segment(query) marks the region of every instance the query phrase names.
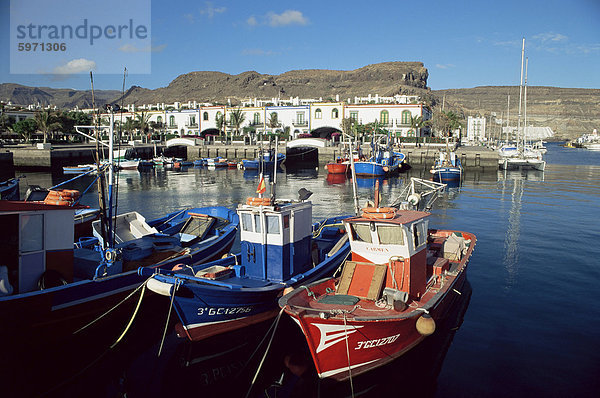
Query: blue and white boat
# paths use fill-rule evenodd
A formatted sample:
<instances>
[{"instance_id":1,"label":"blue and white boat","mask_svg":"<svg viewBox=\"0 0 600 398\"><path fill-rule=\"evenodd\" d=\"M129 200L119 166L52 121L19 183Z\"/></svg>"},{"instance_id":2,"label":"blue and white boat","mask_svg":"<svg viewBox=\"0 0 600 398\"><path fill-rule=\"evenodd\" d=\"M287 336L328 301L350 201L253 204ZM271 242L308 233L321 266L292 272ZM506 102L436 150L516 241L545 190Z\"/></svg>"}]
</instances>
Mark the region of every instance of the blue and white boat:
<instances>
[{"instance_id":1,"label":"blue and white boat","mask_svg":"<svg viewBox=\"0 0 600 398\"><path fill-rule=\"evenodd\" d=\"M12 178L5 181L0 182L0 200L20 200L19 182L19 178Z\"/></svg>"},{"instance_id":2,"label":"blue and white boat","mask_svg":"<svg viewBox=\"0 0 600 398\"><path fill-rule=\"evenodd\" d=\"M274 166L275 158L277 159L277 167L280 167L286 159L286 155L281 153L274 154L273 150L267 150L263 152L262 159L259 158L251 160L245 159L242 160L242 165L245 170L257 170L261 169L261 162L263 168L267 170L273 170Z\"/></svg>"},{"instance_id":3,"label":"blue and white boat","mask_svg":"<svg viewBox=\"0 0 600 398\"><path fill-rule=\"evenodd\" d=\"M443 152L445 151L439 151L439 156L430 170L434 180L439 182L458 181L462 180L463 170L460 159L457 157L455 152L451 151Z\"/></svg>"},{"instance_id":4,"label":"blue and white boat","mask_svg":"<svg viewBox=\"0 0 600 398\"><path fill-rule=\"evenodd\" d=\"M379 177L386 176L399 172L403 165L405 155L392 149L389 145L385 147L378 145L372 144L373 153L372 157L364 161L354 161L355 174L358 176Z\"/></svg>"},{"instance_id":5,"label":"blue and white boat","mask_svg":"<svg viewBox=\"0 0 600 398\"><path fill-rule=\"evenodd\" d=\"M240 237L241 241L241 251L234 255L209 263L189 267L185 266L178 270L140 268L139 273L150 278L146 286L154 292L167 296L171 300L181 322L176 327L179 336L195 341L240 328L272 318L278 313L277 299L287 287L295 287L332 275L349 254L349 246L341 221L348 216L329 218L317 223L312 224L312 203L301 199L297 200L272 200L268 198L248 198L246 204L239 205L237 210L241 223Z\"/></svg>"}]
</instances>

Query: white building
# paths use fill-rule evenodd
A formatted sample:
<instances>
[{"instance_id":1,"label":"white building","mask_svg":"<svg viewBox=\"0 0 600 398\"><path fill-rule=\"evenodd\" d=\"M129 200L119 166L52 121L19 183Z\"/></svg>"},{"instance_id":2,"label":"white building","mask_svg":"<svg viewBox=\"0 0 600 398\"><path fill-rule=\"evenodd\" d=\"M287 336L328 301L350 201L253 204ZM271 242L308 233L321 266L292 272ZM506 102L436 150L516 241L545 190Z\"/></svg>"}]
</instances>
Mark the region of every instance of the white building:
<instances>
[{"instance_id":1,"label":"white building","mask_svg":"<svg viewBox=\"0 0 600 398\"><path fill-rule=\"evenodd\" d=\"M478 142L482 142L486 141L486 119L483 117L478 117L468 116L467 123L467 133L466 137L463 137L463 141L465 140L471 143Z\"/></svg>"}]
</instances>

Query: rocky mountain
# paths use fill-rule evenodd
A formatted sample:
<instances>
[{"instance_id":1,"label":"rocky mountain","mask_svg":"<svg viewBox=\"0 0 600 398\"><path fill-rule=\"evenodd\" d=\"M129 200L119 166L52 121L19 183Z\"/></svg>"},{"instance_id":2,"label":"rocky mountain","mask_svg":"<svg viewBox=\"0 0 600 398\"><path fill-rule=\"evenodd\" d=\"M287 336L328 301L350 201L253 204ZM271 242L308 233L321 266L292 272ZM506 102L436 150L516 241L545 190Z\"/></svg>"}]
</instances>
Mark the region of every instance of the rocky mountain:
<instances>
[{"instance_id":1,"label":"rocky mountain","mask_svg":"<svg viewBox=\"0 0 600 398\"><path fill-rule=\"evenodd\" d=\"M124 104L146 104L184 102L191 100L202 102L225 103L229 100L235 104L244 99L255 98L289 97L335 99L337 94L342 101L359 96L373 95L390 96L397 94L418 94L436 110L442 109L454 110L464 115L481 115L489 118L494 112L497 118L506 119L507 98L510 94L510 123L516 125L519 88L514 86L494 87L481 87L432 91L427 87L428 71L421 62L384 62L349 71L333 70L295 70L276 75L261 74L255 71L249 71L234 75L212 71L197 71L178 76L168 86L155 89L132 86L123 96ZM538 126L550 126L560 137L569 138L600 127L600 89L586 89L546 87L528 87L527 98L528 123ZM29 87L10 83L0 84L0 100L20 104L52 104L62 108L91 107L91 91ZM121 93L117 90L95 90L97 104L120 101Z\"/></svg>"},{"instance_id":2,"label":"rocky mountain","mask_svg":"<svg viewBox=\"0 0 600 398\"><path fill-rule=\"evenodd\" d=\"M60 108L65 109L71 109L77 106L80 108L92 108L92 95L91 90L57 89L46 87L31 87L10 83L4 83L0 85L0 101L6 102L10 102L17 105L39 104L43 106L50 105L55 105ZM117 90L95 90L95 100L97 104L104 104L121 93Z\"/></svg>"},{"instance_id":3,"label":"rocky mountain","mask_svg":"<svg viewBox=\"0 0 600 398\"><path fill-rule=\"evenodd\" d=\"M571 138L579 136L584 133L591 133L594 128L600 129L600 89L558 88L559 87L528 86L527 91L527 124L535 126L547 126L552 128L558 138ZM517 125L519 99L519 86L487 86L464 89L437 90L433 92L438 101L438 107L462 112L466 116L485 116L489 121L492 113L506 125L508 116L508 123L513 126ZM522 107L523 120L524 124L525 103ZM492 124L492 129L499 129L499 125Z\"/></svg>"}]
</instances>

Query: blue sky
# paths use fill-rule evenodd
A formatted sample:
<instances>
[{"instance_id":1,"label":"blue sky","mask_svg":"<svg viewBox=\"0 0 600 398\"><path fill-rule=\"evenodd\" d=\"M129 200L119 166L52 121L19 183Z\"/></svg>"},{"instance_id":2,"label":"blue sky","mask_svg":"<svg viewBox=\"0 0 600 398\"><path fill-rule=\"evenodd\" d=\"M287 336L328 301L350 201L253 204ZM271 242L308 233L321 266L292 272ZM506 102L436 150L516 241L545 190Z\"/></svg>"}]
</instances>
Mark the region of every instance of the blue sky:
<instances>
[{"instance_id":1,"label":"blue sky","mask_svg":"<svg viewBox=\"0 0 600 398\"><path fill-rule=\"evenodd\" d=\"M152 89L165 86L180 74L208 70L236 74L250 70L266 74L277 74L298 69L352 70L369 64L392 61L421 61L429 71L428 85L433 89L466 88L487 85L519 85L521 38L526 37L526 55L529 59L529 85L588 88L600 88L600 0L565 0L443 1L431 0L426 2L393 0L389 1L230 1L134 0L138 6L151 5L150 37L147 44L122 44L111 51L94 49L70 59L63 57L60 65L55 65L41 54L29 59L43 74L10 74L11 55L10 0L0 0L0 82L60 88L89 89L89 68L101 72L109 61L115 70L136 70L135 61L151 55L151 73L128 73L125 86L136 85ZM144 12L108 6L103 2L80 1L76 4L88 3L87 17L102 14L110 20L110 10L128 19ZM98 74L94 78L95 89L122 89L122 74ZM49 25L57 17L63 24L67 14L60 6L74 0L57 0L49 3L56 5L56 15L47 15ZM26 4L42 0L12 0Z\"/></svg>"}]
</instances>

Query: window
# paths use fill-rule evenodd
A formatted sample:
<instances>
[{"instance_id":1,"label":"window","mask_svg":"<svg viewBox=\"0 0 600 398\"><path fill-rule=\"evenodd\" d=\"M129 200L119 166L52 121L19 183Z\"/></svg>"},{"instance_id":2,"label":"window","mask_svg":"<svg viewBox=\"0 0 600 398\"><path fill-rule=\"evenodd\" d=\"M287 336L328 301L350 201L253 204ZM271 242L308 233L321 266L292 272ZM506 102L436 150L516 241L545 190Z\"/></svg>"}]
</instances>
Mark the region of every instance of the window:
<instances>
[{"instance_id":1,"label":"window","mask_svg":"<svg viewBox=\"0 0 600 398\"><path fill-rule=\"evenodd\" d=\"M411 112L407 110L406 110L402 112L401 120L401 124L410 124L411 118Z\"/></svg>"},{"instance_id":2,"label":"window","mask_svg":"<svg viewBox=\"0 0 600 398\"><path fill-rule=\"evenodd\" d=\"M322 112L320 108L317 108L315 111L315 119L321 119L322 117Z\"/></svg>"},{"instance_id":3,"label":"window","mask_svg":"<svg viewBox=\"0 0 600 398\"><path fill-rule=\"evenodd\" d=\"M389 122L389 114L387 110L382 110L380 113L380 122L383 124L387 125Z\"/></svg>"},{"instance_id":4,"label":"window","mask_svg":"<svg viewBox=\"0 0 600 398\"><path fill-rule=\"evenodd\" d=\"M175 124L175 118L174 116L170 116L169 119L169 124L172 126L176 125Z\"/></svg>"},{"instance_id":5,"label":"window","mask_svg":"<svg viewBox=\"0 0 600 398\"><path fill-rule=\"evenodd\" d=\"M288 229L289 228L289 224L290 216L288 215L284 215L283 221L284 227L284 229Z\"/></svg>"},{"instance_id":6,"label":"window","mask_svg":"<svg viewBox=\"0 0 600 398\"><path fill-rule=\"evenodd\" d=\"M195 116L190 116L190 125L195 125L196 123Z\"/></svg>"},{"instance_id":7,"label":"window","mask_svg":"<svg viewBox=\"0 0 600 398\"><path fill-rule=\"evenodd\" d=\"M365 224L351 224L351 228L354 242L355 241L365 242L368 243L372 243L371 233L370 230L369 225Z\"/></svg>"},{"instance_id":8,"label":"window","mask_svg":"<svg viewBox=\"0 0 600 398\"><path fill-rule=\"evenodd\" d=\"M272 112L270 115L270 118L273 123L277 124L278 122L278 116L276 112Z\"/></svg>"},{"instance_id":9,"label":"window","mask_svg":"<svg viewBox=\"0 0 600 398\"><path fill-rule=\"evenodd\" d=\"M358 120L358 111L350 111L350 118L352 121L357 122Z\"/></svg>"},{"instance_id":10,"label":"window","mask_svg":"<svg viewBox=\"0 0 600 398\"><path fill-rule=\"evenodd\" d=\"M203 112L203 119L204 121L208 121L209 120L209 116L208 112Z\"/></svg>"},{"instance_id":11,"label":"window","mask_svg":"<svg viewBox=\"0 0 600 398\"><path fill-rule=\"evenodd\" d=\"M377 229L380 244L384 244L403 245L404 243L403 235L401 226L386 226L380 225Z\"/></svg>"},{"instance_id":12,"label":"window","mask_svg":"<svg viewBox=\"0 0 600 398\"><path fill-rule=\"evenodd\" d=\"M162 116L158 116L157 119L157 124L162 124Z\"/></svg>"},{"instance_id":13,"label":"window","mask_svg":"<svg viewBox=\"0 0 600 398\"><path fill-rule=\"evenodd\" d=\"M255 228L256 226L255 232L260 233L261 233L262 229L261 228L261 219L260 214L255 214L254 216Z\"/></svg>"},{"instance_id":14,"label":"window","mask_svg":"<svg viewBox=\"0 0 600 398\"><path fill-rule=\"evenodd\" d=\"M251 232L253 231L251 214L247 213L242 213L241 216L242 216L241 220L242 226L242 230Z\"/></svg>"},{"instance_id":15,"label":"window","mask_svg":"<svg viewBox=\"0 0 600 398\"><path fill-rule=\"evenodd\" d=\"M253 124L257 125L260 124L260 113L256 112L255 114L254 112L253 119Z\"/></svg>"},{"instance_id":16,"label":"window","mask_svg":"<svg viewBox=\"0 0 600 398\"><path fill-rule=\"evenodd\" d=\"M337 108L334 108L332 111L332 117L333 119L337 119L339 116L339 112Z\"/></svg>"},{"instance_id":17,"label":"window","mask_svg":"<svg viewBox=\"0 0 600 398\"><path fill-rule=\"evenodd\" d=\"M279 217L275 215L268 215L266 216L267 226L267 233L270 234L278 234L280 233L279 222Z\"/></svg>"},{"instance_id":18,"label":"window","mask_svg":"<svg viewBox=\"0 0 600 398\"><path fill-rule=\"evenodd\" d=\"M417 222L412 225L413 233L414 247L415 249L424 244L426 236L425 225L423 222Z\"/></svg>"},{"instance_id":19,"label":"window","mask_svg":"<svg viewBox=\"0 0 600 398\"><path fill-rule=\"evenodd\" d=\"M21 228L20 251L23 253L44 250L44 218L43 214L36 214L32 215L21 215Z\"/></svg>"},{"instance_id":20,"label":"window","mask_svg":"<svg viewBox=\"0 0 600 398\"><path fill-rule=\"evenodd\" d=\"M297 112L296 114L296 118L297 124L303 124L304 122L304 116L305 116L304 112Z\"/></svg>"}]
</instances>

